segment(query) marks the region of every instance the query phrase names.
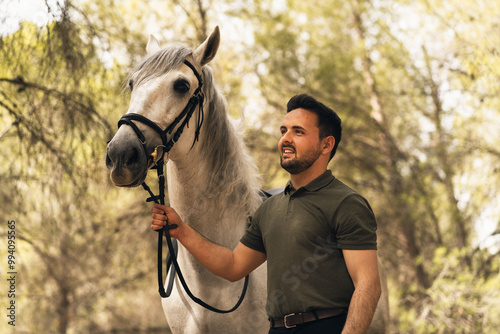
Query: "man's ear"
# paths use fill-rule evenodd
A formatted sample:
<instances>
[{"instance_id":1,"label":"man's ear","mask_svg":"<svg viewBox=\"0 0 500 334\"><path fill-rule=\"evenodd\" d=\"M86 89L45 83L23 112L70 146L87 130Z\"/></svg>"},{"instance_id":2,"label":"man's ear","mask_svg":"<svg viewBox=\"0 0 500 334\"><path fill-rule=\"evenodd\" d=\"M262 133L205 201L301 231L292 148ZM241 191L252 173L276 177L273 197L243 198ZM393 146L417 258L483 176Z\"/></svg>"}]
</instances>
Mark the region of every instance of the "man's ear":
<instances>
[{"instance_id":1,"label":"man's ear","mask_svg":"<svg viewBox=\"0 0 500 334\"><path fill-rule=\"evenodd\" d=\"M332 136L328 136L324 138L323 138L321 143L322 153L324 154L328 154L328 156L333 149L335 144L335 138Z\"/></svg>"}]
</instances>

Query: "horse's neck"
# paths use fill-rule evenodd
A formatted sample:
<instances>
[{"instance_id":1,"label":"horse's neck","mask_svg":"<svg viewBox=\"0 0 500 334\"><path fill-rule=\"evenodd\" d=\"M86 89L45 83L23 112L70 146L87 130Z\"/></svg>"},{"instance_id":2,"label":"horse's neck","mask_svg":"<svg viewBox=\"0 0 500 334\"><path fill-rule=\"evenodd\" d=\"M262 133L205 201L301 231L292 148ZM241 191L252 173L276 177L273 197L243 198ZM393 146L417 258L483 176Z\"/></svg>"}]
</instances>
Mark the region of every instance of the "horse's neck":
<instances>
[{"instance_id":1,"label":"horse's neck","mask_svg":"<svg viewBox=\"0 0 500 334\"><path fill-rule=\"evenodd\" d=\"M168 190L171 205L189 225L211 240L222 245L234 247L245 229L245 222L247 213L242 211L239 205L235 205L237 200L237 196L228 196L228 192L213 193L214 175L210 175L205 161L200 160L195 149L180 161L170 161L167 166Z\"/></svg>"}]
</instances>

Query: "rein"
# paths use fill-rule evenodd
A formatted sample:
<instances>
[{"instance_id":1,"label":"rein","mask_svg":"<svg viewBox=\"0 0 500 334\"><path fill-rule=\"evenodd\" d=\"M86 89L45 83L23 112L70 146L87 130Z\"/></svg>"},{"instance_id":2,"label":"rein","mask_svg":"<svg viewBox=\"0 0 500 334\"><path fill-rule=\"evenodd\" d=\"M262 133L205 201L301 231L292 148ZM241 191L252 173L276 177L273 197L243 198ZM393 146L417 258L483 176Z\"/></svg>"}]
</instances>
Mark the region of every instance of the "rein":
<instances>
[{"instance_id":1,"label":"rein","mask_svg":"<svg viewBox=\"0 0 500 334\"><path fill-rule=\"evenodd\" d=\"M197 78L199 83L198 87L184 109L174 121L164 130L154 122L139 114L133 113L129 113L122 116L118 123L118 128L122 125L127 125L131 127L138 137L143 147L144 151L147 156L146 138L133 121L139 122L144 124L151 128L160 135L162 141L162 145L158 146L150 156L154 165L152 168L157 170L159 191L159 195L154 195L149 186L144 182L142 184L143 188L149 193L150 197L146 199L146 202L156 202L154 203L165 205L165 187L164 166L168 161L168 155L173 146L178 140L185 127L188 127L188 123L198 105L198 115L197 126L193 143L191 149L199 139L199 135L204 116L203 109L204 96L201 90L203 82L201 77L193 65L185 59L184 64L191 68ZM243 301L248 286L249 276L246 276L244 286L240 297L236 304L229 310L221 310L209 305L193 295L186 283L177 261L178 243L176 239L170 237L170 230L179 227L176 225L167 225L158 231L158 257L157 261L158 271L158 279L159 293L162 298L166 298L170 296L172 291L174 278L177 273L179 279L186 293L194 302L211 311L218 313L230 313L237 309ZM169 251L166 261L166 274L168 278L167 289L163 285L163 267L162 262L163 234L165 234ZM166 134L170 135L178 124L180 126L169 141ZM156 162L157 154L157 150L160 146L163 147L161 155ZM167 155L167 159L165 161L165 154Z\"/></svg>"}]
</instances>

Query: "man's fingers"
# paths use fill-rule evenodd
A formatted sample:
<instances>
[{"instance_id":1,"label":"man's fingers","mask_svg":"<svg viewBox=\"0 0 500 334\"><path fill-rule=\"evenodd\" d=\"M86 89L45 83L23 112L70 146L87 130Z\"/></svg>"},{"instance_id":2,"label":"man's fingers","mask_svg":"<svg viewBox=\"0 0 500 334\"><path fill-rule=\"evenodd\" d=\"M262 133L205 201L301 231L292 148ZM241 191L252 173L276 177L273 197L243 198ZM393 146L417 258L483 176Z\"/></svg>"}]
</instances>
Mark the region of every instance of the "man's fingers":
<instances>
[{"instance_id":1,"label":"man's fingers","mask_svg":"<svg viewBox=\"0 0 500 334\"><path fill-rule=\"evenodd\" d=\"M155 220L153 218L151 227L153 230L157 230L162 228L164 228L162 227L166 225L166 222L165 221L161 221Z\"/></svg>"},{"instance_id":2,"label":"man's fingers","mask_svg":"<svg viewBox=\"0 0 500 334\"><path fill-rule=\"evenodd\" d=\"M154 210L160 212L165 212L169 210L169 207L165 205L158 204L154 204L154 205L151 210L153 211Z\"/></svg>"},{"instance_id":3,"label":"man's fingers","mask_svg":"<svg viewBox=\"0 0 500 334\"><path fill-rule=\"evenodd\" d=\"M151 208L151 212L159 214L165 214L165 210L162 209L156 206L154 206Z\"/></svg>"},{"instance_id":4,"label":"man's fingers","mask_svg":"<svg viewBox=\"0 0 500 334\"><path fill-rule=\"evenodd\" d=\"M177 214L175 210L170 207L163 205L155 204L151 209L152 215L151 226L152 230L157 230L162 229L165 225L168 230L172 230L177 228L182 222Z\"/></svg>"},{"instance_id":5,"label":"man's fingers","mask_svg":"<svg viewBox=\"0 0 500 334\"><path fill-rule=\"evenodd\" d=\"M152 223L152 225L160 227L160 228L167 225L168 224L164 221L160 221L156 220L153 219L151 223Z\"/></svg>"},{"instance_id":6,"label":"man's fingers","mask_svg":"<svg viewBox=\"0 0 500 334\"><path fill-rule=\"evenodd\" d=\"M157 231L157 230L161 230L162 228L162 226L156 225L151 225L152 230ZM165 233L162 234L165 236Z\"/></svg>"},{"instance_id":7,"label":"man's fingers","mask_svg":"<svg viewBox=\"0 0 500 334\"><path fill-rule=\"evenodd\" d=\"M153 213L152 217L154 221L155 220L162 221L164 222L168 220L168 217L162 213Z\"/></svg>"}]
</instances>

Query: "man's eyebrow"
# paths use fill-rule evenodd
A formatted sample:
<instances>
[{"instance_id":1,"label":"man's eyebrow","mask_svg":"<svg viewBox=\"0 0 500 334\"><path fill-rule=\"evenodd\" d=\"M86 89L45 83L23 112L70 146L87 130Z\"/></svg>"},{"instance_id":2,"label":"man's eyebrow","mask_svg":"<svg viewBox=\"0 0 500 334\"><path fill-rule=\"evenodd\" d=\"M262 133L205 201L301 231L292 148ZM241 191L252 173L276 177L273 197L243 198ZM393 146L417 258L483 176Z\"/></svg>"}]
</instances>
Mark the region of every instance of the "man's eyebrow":
<instances>
[{"instance_id":1,"label":"man's eyebrow","mask_svg":"<svg viewBox=\"0 0 500 334\"><path fill-rule=\"evenodd\" d=\"M304 127L296 125L297 126L292 126L292 129L295 130L301 130L305 132L306 130Z\"/></svg>"},{"instance_id":2,"label":"man's eyebrow","mask_svg":"<svg viewBox=\"0 0 500 334\"><path fill-rule=\"evenodd\" d=\"M296 126L292 126L291 129L299 130L303 130L305 131L307 130L303 127L298 125L294 125ZM280 130L285 129L287 129L287 127L283 125L280 128Z\"/></svg>"}]
</instances>

